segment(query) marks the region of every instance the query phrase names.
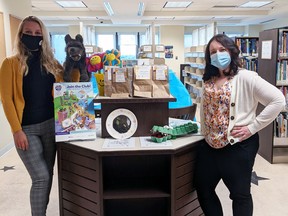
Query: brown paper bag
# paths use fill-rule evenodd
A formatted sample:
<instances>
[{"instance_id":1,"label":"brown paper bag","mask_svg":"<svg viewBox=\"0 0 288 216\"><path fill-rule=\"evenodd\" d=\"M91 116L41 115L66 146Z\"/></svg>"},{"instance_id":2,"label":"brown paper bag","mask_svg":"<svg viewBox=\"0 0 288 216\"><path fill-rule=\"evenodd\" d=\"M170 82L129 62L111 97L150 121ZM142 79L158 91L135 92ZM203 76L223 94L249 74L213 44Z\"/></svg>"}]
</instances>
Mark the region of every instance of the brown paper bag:
<instances>
[{"instance_id":1,"label":"brown paper bag","mask_svg":"<svg viewBox=\"0 0 288 216\"><path fill-rule=\"evenodd\" d=\"M133 87L134 71L134 67L126 67L128 75L129 91L129 96L132 97L133 97L133 92L134 88Z\"/></svg>"},{"instance_id":2,"label":"brown paper bag","mask_svg":"<svg viewBox=\"0 0 288 216\"><path fill-rule=\"evenodd\" d=\"M129 91L130 87L129 83L128 76L127 68L117 68L113 70L112 75L112 93L111 97L114 98L128 98L129 96Z\"/></svg>"},{"instance_id":3,"label":"brown paper bag","mask_svg":"<svg viewBox=\"0 0 288 216\"><path fill-rule=\"evenodd\" d=\"M152 86L152 75L151 66L140 66L136 65L138 66L134 66L133 89L133 95L134 97L138 97L151 98L152 96L153 87Z\"/></svg>"},{"instance_id":4,"label":"brown paper bag","mask_svg":"<svg viewBox=\"0 0 288 216\"><path fill-rule=\"evenodd\" d=\"M152 80L153 89L152 93L152 97L155 98L165 98L170 97L169 83L169 79L168 66L166 65L153 65Z\"/></svg>"},{"instance_id":5,"label":"brown paper bag","mask_svg":"<svg viewBox=\"0 0 288 216\"><path fill-rule=\"evenodd\" d=\"M113 71L119 68L119 66L105 66L104 69L104 95L108 97L111 97L112 93L112 77Z\"/></svg>"}]
</instances>

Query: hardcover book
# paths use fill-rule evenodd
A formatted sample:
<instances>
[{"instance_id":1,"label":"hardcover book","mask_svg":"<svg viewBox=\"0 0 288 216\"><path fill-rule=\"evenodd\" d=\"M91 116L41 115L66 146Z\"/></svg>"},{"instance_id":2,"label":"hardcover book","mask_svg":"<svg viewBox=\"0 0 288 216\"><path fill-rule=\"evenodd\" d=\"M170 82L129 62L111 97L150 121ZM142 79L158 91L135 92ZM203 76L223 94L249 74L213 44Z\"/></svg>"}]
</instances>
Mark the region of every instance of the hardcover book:
<instances>
[{"instance_id":1,"label":"hardcover book","mask_svg":"<svg viewBox=\"0 0 288 216\"><path fill-rule=\"evenodd\" d=\"M55 83L53 88L54 92L54 105L55 127L55 134L56 142L68 141L77 140L90 140L96 138L96 132L95 119L93 99L94 99L93 88L92 82L69 82L65 83Z\"/></svg>"}]
</instances>

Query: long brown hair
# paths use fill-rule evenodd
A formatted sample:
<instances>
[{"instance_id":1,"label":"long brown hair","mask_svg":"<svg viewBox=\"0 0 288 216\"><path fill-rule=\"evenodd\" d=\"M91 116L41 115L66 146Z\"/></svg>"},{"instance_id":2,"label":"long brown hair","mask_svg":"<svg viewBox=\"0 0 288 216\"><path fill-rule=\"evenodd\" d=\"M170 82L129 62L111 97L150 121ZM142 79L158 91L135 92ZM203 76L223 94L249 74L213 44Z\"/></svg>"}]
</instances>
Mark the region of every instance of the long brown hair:
<instances>
[{"instance_id":1,"label":"long brown hair","mask_svg":"<svg viewBox=\"0 0 288 216\"><path fill-rule=\"evenodd\" d=\"M21 41L21 38L23 33L23 29L26 22L33 22L38 23L41 29L43 38L42 43L40 50L41 54L41 64L47 72L51 73L56 76L63 72L62 67L59 62L55 59L50 45L50 41L48 33L46 28L42 21L38 18L34 16L28 16L20 23L17 34L15 40L15 49L14 51L20 62L22 70L21 72L25 75L29 74L28 73L27 59L31 54L30 52L24 45Z\"/></svg>"},{"instance_id":2,"label":"long brown hair","mask_svg":"<svg viewBox=\"0 0 288 216\"><path fill-rule=\"evenodd\" d=\"M213 77L218 77L220 76L219 69L212 65L211 66L211 61L209 48L212 41L216 41L226 48L229 51L231 58L230 68L228 72L223 74L226 76L233 76L237 74L238 72L238 67L239 69L242 65L241 66L239 55L240 51L238 47L233 40L226 35L224 34L218 34L214 36L213 36L208 43L205 52L205 63L206 63L204 72L203 77L204 82L212 78Z\"/></svg>"}]
</instances>

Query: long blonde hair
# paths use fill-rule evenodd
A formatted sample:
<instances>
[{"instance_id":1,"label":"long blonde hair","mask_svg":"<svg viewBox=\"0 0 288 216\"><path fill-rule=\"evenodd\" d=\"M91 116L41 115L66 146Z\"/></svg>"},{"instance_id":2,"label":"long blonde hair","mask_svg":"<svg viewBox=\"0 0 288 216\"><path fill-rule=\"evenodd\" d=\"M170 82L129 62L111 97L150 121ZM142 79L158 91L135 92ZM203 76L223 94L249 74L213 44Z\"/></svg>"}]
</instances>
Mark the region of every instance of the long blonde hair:
<instances>
[{"instance_id":1,"label":"long blonde hair","mask_svg":"<svg viewBox=\"0 0 288 216\"><path fill-rule=\"evenodd\" d=\"M27 22L35 22L39 24L41 29L43 38L42 43L40 50L41 54L41 64L46 70L48 72L54 75L55 76L59 76L63 71L63 69L59 62L55 59L50 45L50 41L47 30L42 21L38 18L34 16L28 16L20 23L17 34L15 40L15 53L19 60L21 65L23 75L27 75L28 73L28 67L27 62L26 64L28 58L31 54L30 52L21 41L21 39L23 32L24 24Z\"/></svg>"}]
</instances>

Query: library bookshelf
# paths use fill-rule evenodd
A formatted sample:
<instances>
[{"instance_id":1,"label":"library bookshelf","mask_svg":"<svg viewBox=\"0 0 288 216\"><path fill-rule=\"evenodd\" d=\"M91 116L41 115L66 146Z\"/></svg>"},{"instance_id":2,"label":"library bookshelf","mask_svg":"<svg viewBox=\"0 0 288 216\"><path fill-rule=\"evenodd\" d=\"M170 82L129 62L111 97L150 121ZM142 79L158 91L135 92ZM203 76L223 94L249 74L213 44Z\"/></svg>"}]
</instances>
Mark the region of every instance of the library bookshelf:
<instances>
[{"instance_id":1,"label":"library bookshelf","mask_svg":"<svg viewBox=\"0 0 288 216\"><path fill-rule=\"evenodd\" d=\"M259 37L259 59L258 72L261 77L265 79L272 84L278 87L288 99L287 92L288 81L286 73L287 68L287 64L288 56L287 58L288 49L286 45L287 43L288 28L281 28L279 29L275 29L267 30L260 32ZM288 162L288 145L287 122L287 115L288 111L287 108L280 112L279 115L275 120L275 121L259 132L260 136L260 145L259 154L264 158L271 163ZM260 105L257 112L259 112L264 108ZM286 103L288 102L286 99Z\"/></svg>"},{"instance_id":2,"label":"library bookshelf","mask_svg":"<svg viewBox=\"0 0 288 216\"><path fill-rule=\"evenodd\" d=\"M258 70L258 62L259 38L257 37L233 37L232 39L234 40L240 51L240 55L242 66L248 70L249 70L257 72Z\"/></svg>"}]
</instances>

